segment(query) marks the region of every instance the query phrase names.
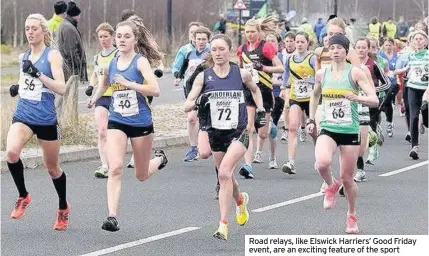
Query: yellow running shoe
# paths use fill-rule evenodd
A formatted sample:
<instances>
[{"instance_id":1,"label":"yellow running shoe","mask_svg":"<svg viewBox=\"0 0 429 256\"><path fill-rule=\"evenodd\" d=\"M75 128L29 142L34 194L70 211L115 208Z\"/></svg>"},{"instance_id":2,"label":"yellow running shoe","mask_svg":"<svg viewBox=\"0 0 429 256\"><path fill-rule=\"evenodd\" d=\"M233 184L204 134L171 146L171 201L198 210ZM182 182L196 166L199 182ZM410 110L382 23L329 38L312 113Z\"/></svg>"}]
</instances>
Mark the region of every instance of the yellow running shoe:
<instances>
[{"instance_id":1,"label":"yellow running shoe","mask_svg":"<svg viewBox=\"0 0 429 256\"><path fill-rule=\"evenodd\" d=\"M228 234L228 224L226 224L222 222L220 222L217 230L213 235L213 237L223 240L227 240Z\"/></svg>"},{"instance_id":2,"label":"yellow running shoe","mask_svg":"<svg viewBox=\"0 0 429 256\"><path fill-rule=\"evenodd\" d=\"M249 217L249 213L247 207L248 202L249 200L249 196L247 193L243 192L241 194L243 202L242 203L240 206L236 206L236 220L238 224L242 226L246 224L248 221Z\"/></svg>"}]
</instances>

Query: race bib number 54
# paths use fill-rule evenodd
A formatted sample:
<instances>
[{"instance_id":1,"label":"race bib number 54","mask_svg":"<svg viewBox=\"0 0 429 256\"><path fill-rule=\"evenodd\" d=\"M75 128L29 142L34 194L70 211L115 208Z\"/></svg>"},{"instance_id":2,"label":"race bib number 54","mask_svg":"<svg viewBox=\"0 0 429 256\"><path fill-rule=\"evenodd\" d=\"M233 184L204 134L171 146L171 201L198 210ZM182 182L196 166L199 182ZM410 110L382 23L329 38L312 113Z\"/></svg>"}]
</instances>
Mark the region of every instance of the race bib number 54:
<instances>
[{"instance_id":1,"label":"race bib number 54","mask_svg":"<svg viewBox=\"0 0 429 256\"><path fill-rule=\"evenodd\" d=\"M132 90L122 90L118 91L113 92L113 104L114 112L116 112L120 114L125 117L136 115L140 112L139 111L137 96L136 91Z\"/></svg>"},{"instance_id":2,"label":"race bib number 54","mask_svg":"<svg viewBox=\"0 0 429 256\"><path fill-rule=\"evenodd\" d=\"M325 116L327 123L334 125L352 125L352 118L351 103L349 100L343 99L338 99L336 100L329 100L324 102Z\"/></svg>"}]
</instances>

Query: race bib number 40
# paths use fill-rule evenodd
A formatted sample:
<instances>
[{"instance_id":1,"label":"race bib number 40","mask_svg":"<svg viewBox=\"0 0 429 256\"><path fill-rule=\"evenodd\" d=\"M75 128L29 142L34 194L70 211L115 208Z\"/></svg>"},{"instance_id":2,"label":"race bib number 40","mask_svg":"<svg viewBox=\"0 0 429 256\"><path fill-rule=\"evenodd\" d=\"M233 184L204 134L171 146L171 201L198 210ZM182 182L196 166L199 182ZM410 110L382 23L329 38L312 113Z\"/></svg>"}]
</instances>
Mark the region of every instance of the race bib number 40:
<instances>
[{"instance_id":1,"label":"race bib number 40","mask_svg":"<svg viewBox=\"0 0 429 256\"><path fill-rule=\"evenodd\" d=\"M19 93L20 97L24 99L37 101L41 101L42 96L43 84L38 78L34 78L29 75L25 73L21 72L20 74L19 85Z\"/></svg>"},{"instance_id":2,"label":"race bib number 40","mask_svg":"<svg viewBox=\"0 0 429 256\"><path fill-rule=\"evenodd\" d=\"M351 103L349 100L343 99L338 99L334 100L330 100L324 101L324 107L325 119L328 124L335 125L352 125L352 116Z\"/></svg>"},{"instance_id":3,"label":"race bib number 40","mask_svg":"<svg viewBox=\"0 0 429 256\"><path fill-rule=\"evenodd\" d=\"M314 82L308 79L305 79L301 80L297 80L295 86L295 94L296 98L301 99L310 97L313 90Z\"/></svg>"},{"instance_id":4,"label":"race bib number 40","mask_svg":"<svg viewBox=\"0 0 429 256\"><path fill-rule=\"evenodd\" d=\"M253 82L258 83L259 81L259 75L258 71L253 68L253 63L247 63L249 64L244 63L243 66L244 69L250 72L250 73L252 77Z\"/></svg>"},{"instance_id":5,"label":"race bib number 40","mask_svg":"<svg viewBox=\"0 0 429 256\"><path fill-rule=\"evenodd\" d=\"M137 96L136 91L132 90L121 90L119 91L115 91L113 94L113 104L114 112L118 113L125 117L136 115L140 112L139 111Z\"/></svg>"}]
</instances>

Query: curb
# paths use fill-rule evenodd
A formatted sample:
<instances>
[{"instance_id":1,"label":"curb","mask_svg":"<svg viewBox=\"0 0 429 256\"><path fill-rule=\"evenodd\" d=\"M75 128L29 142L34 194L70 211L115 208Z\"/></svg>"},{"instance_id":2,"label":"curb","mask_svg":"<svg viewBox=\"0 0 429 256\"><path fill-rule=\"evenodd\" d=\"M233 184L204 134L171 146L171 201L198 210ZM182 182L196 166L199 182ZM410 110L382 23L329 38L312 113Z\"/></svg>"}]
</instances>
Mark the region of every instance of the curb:
<instances>
[{"instance_id":1,"label":"curb","mask_svg":"<svg viewBox=\"0 0 429 256\"><path fill-rule=\"evenodd\" d=\"M99 158L98 149L97 147L94 147L81 150L75 150L67 152L60 152L60 164L65 163L96 159ZM165 148L169 147L182 146L188 144L188 135L178 137L162 139L154 139L153 144L153 149L158 148ZM43 166L43 160L42 155L36 155L38 156L33 156L21 158L23 162L25 169L34 169L40 166ZM1 173L9 172L8 171L6 160L1 160ZM132 148L128 142L127 153L132 153Z\"/></svg>"}]
</instances>

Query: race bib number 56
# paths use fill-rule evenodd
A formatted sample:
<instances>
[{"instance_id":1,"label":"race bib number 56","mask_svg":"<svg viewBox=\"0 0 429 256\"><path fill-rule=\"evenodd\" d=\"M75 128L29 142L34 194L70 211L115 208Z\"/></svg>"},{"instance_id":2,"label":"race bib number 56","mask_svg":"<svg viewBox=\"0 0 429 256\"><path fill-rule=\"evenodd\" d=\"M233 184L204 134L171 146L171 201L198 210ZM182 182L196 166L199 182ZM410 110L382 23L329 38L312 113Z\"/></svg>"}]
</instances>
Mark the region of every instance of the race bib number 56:
<instances>
[{"instance_id":1,"label":"race bib number 56","mask_svg":"<svg viewBox=\"0 0 429 256\"><path fill-rule=\"evenodd\" d=\"M41 101L42 94L43 84L38 78L34 78L29 75L25 73L21 72L19 82L19 93L20 97L24 99L37 101Z\"/></svg>"},{"instance_id":2,"label":"race bib number 56","mask_svg":"<svg viewBox=\"0 0 429 256\"><path fill-rule=\"evenodd\" d=\"M114 112L116 112L120 114L125 117L136 115L140 112L139 111L137 96L136 91L132 90L122 90L118 91L113 92L113 104Z\"/></svg>"}]
</instances>

